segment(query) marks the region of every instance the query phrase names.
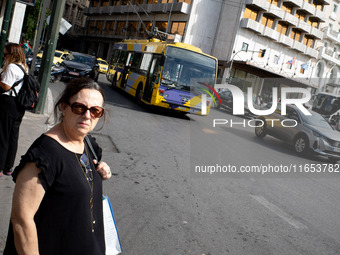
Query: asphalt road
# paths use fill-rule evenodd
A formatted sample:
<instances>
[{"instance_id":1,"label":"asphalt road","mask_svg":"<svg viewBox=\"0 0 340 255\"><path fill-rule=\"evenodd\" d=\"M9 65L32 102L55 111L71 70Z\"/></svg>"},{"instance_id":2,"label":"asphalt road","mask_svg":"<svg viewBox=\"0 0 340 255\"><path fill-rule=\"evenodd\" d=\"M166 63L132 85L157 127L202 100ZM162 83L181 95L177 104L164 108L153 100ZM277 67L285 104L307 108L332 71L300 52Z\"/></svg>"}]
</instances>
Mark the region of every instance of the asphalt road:
<instances>
[{"instance_id":1,"label":"asphalt road","mask_svg":"<svg viewBox=\"0 0 340 255\"><path fill-rule=\"evenodd\" d=\"M192 170L197 162L201 164L217 163L234 165L238 167L264 164L281 165L327 164L325 159L311 155L305 158L296 156L290 147L273 138L267 137L262 140L255 137L253 128L246 128L222 126L216 128L212 126L212 118L231 118L243 124L243 119L234 117L222 111L212 110L208 117L192 116L183 116L136 105L130 97L114 90L101 78L100 83L105 90L107 97L107 107L110 111L111 117L101 132L109 135L119 152L111 155L107 160L114 170L115 176L103 186L113 202L118 227L125 254L301 254L340 254L340 222L338 218L340 199L338 195L340 191L338 173L322 176L300 173L285 175L277 174L266 176L250 175L244 174L240 176L195 174Z\"/></svg>"},{"instance_id":2,"label":"asphalt road","mask_svg":"<svg viewBox=\"0 0 340 255\"><path fill-rule=\"evenodd\" d=\"M223 125L212 127L213 118L233 120L242 123L245 119L234 117L222 111L212 110L208 117L190 115L186 116L148 107L137 105L132 98L112 88L102 75L98 81L106 93L106 109L108 114L104 122L98 124L103 129L97 129L93 132L104 150L104 159L111 167L114 176L104 183L104 193L109 196L112 204L123 249L123 254L135 255L144 254L218 254L256 254L289 254L293 255L308 254L340 254L340 222L338 218L340 211L340 184L338 174L319 175L307 173L261 175L245 173L238 175L224 173L220 174L195 173L195 167L214 164L235 166L238 170L242 166L255 166L262 165L282 166L328 163L325 159L311 155L307 157L297 157L290 147L273 138L267 137L261 140L255 137L253 128ZM63 88L62 82L50 85L54 98Z\"/></svg>"}]
</instances>

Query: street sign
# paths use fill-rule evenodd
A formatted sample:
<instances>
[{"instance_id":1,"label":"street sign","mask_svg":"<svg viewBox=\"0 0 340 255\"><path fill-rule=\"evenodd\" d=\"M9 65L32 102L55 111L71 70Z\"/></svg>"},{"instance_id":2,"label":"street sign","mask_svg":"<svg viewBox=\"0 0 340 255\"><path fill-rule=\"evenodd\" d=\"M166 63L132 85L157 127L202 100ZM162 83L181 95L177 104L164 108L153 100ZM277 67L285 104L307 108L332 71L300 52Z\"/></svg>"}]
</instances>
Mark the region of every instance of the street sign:
<instances>
[{"instance_id":1,"label":"street sign","mask_svg":"<svg viewBox=\"0 0 340 255\"><path fill-rule=\"evenodd\" d=\"M36 2L36 0L16 0L16 2L20 2L27 5L34 6Z\"/></svg>"}]
</instances>

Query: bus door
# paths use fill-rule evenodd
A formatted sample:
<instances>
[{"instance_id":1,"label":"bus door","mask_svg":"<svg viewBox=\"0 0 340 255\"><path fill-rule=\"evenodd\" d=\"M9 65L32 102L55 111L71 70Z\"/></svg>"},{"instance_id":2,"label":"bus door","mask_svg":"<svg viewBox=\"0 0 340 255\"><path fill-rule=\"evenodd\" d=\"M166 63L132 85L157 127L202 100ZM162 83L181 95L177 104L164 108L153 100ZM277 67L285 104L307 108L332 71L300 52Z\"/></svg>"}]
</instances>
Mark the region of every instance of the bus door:
<instances>
[{"instance_id":1,"label":"bus door","mask_svg":"<svg viewBox=\"0 0 340 255\"><path fill-rule=\"evenodd\" d=\"M153 55L152 63L151 64L149 68L148 74L145 86L143 95L143 99L148 102L152 101L151 100L153 89L156 82L157 84L157 77L159 77L160 71L160 65L161 55Z\"/></svg>"},{"instance_id":2,"label":"bus door","mask_svg":"<svg viewBox=\"0 0 340 255\"><path fill-rule=\"evenodd\" d=\"M125 89L127 82L128 79L130 74L131 62L131 58L132 54L130 51L127 56L127 58L122 75L121 87Z\"/></svg>"}]
</instances>

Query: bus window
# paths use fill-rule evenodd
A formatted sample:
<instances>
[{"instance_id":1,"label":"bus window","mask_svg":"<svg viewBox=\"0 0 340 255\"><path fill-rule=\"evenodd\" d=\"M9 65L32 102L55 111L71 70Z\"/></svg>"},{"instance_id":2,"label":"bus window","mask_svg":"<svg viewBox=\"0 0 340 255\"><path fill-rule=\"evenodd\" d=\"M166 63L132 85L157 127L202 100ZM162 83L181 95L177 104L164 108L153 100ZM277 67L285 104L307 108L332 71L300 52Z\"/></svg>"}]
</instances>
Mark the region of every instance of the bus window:
<instances>
[{"instance_id":1,"label":"bus window","mask_svg":"<svg viewBox=\"0 0 340 255\"><path fill-rule=\"evenodd\" d=\"M133 68L138 69L139 68L140 62L142 58L142 53L136 52L135 52L133 56L131 65Z\"/></svg>"},{"instance_id":2,"label":"bus window","mask_svg":"<svg viewBox=\"0 0 340 255\"><path fill-rule=\"evenodd\" d=\"M143 55L142 61L141 63L140 70L146 73L147 72L151 62L152 58L152 54L147 53Z\"/></svg>"},{"instance_id":3,"label":"bus window","mask_svg":"<svg viewBox=\"0 0 340 255\"><path fill-rule=\"evenodd\" d=\"M126 66L131 66L131 59L132 53L128 53L127 61L126 62Z\"/></svg>"},{"instance_id":4,"label":"bus window","mask_svg":"<svg viewBox=\"0 0 340 255\"><path fill-rule=\"evenodd\" d=\"M122 51L119 57L118 62L120 65L124 66L126 62L128 55L129 54L125 51Z\"/></svg>"},{"instance_id":5,"label":"bus window","mask_svg":"<svg viewBox=\"0 0 340 255\"><path fill-rule=\"evenodd\" d=\"M112 57L112 64L117 63L120 53L120 51L118 50L114 50Z\"/></svg>"}]
</instances>

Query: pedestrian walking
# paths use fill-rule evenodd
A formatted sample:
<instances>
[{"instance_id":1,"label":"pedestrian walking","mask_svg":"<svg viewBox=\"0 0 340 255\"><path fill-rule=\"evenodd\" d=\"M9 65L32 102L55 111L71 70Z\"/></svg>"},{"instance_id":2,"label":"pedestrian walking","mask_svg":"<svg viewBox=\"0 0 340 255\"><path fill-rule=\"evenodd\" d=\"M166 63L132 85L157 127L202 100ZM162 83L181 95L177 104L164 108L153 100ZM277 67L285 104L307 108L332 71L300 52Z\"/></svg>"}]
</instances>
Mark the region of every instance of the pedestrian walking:
<instances>
[{"instance_id":1,"label":"pedestrian walking","mask_svg":"<svg viewBox=\"0 0 340 255\"><path fill-rule=\"evenodd\" d=\"M27 73L28 69L26 64L24 52L23 51L19 44L9 43L4 47L4 63L2 70L0 81L1 96L0 103L0 175L7 174L5 175L10 175L15 159L17 149L20 125L25 112L23 108L16 104L14 88L18 94L22 86L23 82L13 88L11 87L23 78L24 74L18 65L22 66Z\"/></svg>"},{"instance_id":2,"label":"pedestrian walking","mask_svg":"<svg viewBox=\"0 0 340 255\"><path fill-rule=\"evenodd\" d=\"M86 135L93 130L99 120L104 114L104 94L98 84L92 80L87 78L73 79L66 87L54 108L54 113L57 124L37 139L22 158L20 163L13 172L13 179L16 183L13 196L11 219L4 255L23 254L58 255L84 254L91 255L105 255L105 245L103 219L102 181L111 178L110 167L105 163L95 161L91 148L91 143L100 161L102 153L101 149L92 137ZM86 137L90 138L90 142L86 143Z\"/></svg>"},{"instance_id":3,"label":"pedestrian walking","mask_svg":"<svg viewBox=\"0 0 340 255\"><path fill-rule=\"evenodd\" d=\"M24 43L22 45L23 50L25 54L29 53L31 50L31 46L29 44L29 40L24 40Z\"/></svg>"}]
</instances>

